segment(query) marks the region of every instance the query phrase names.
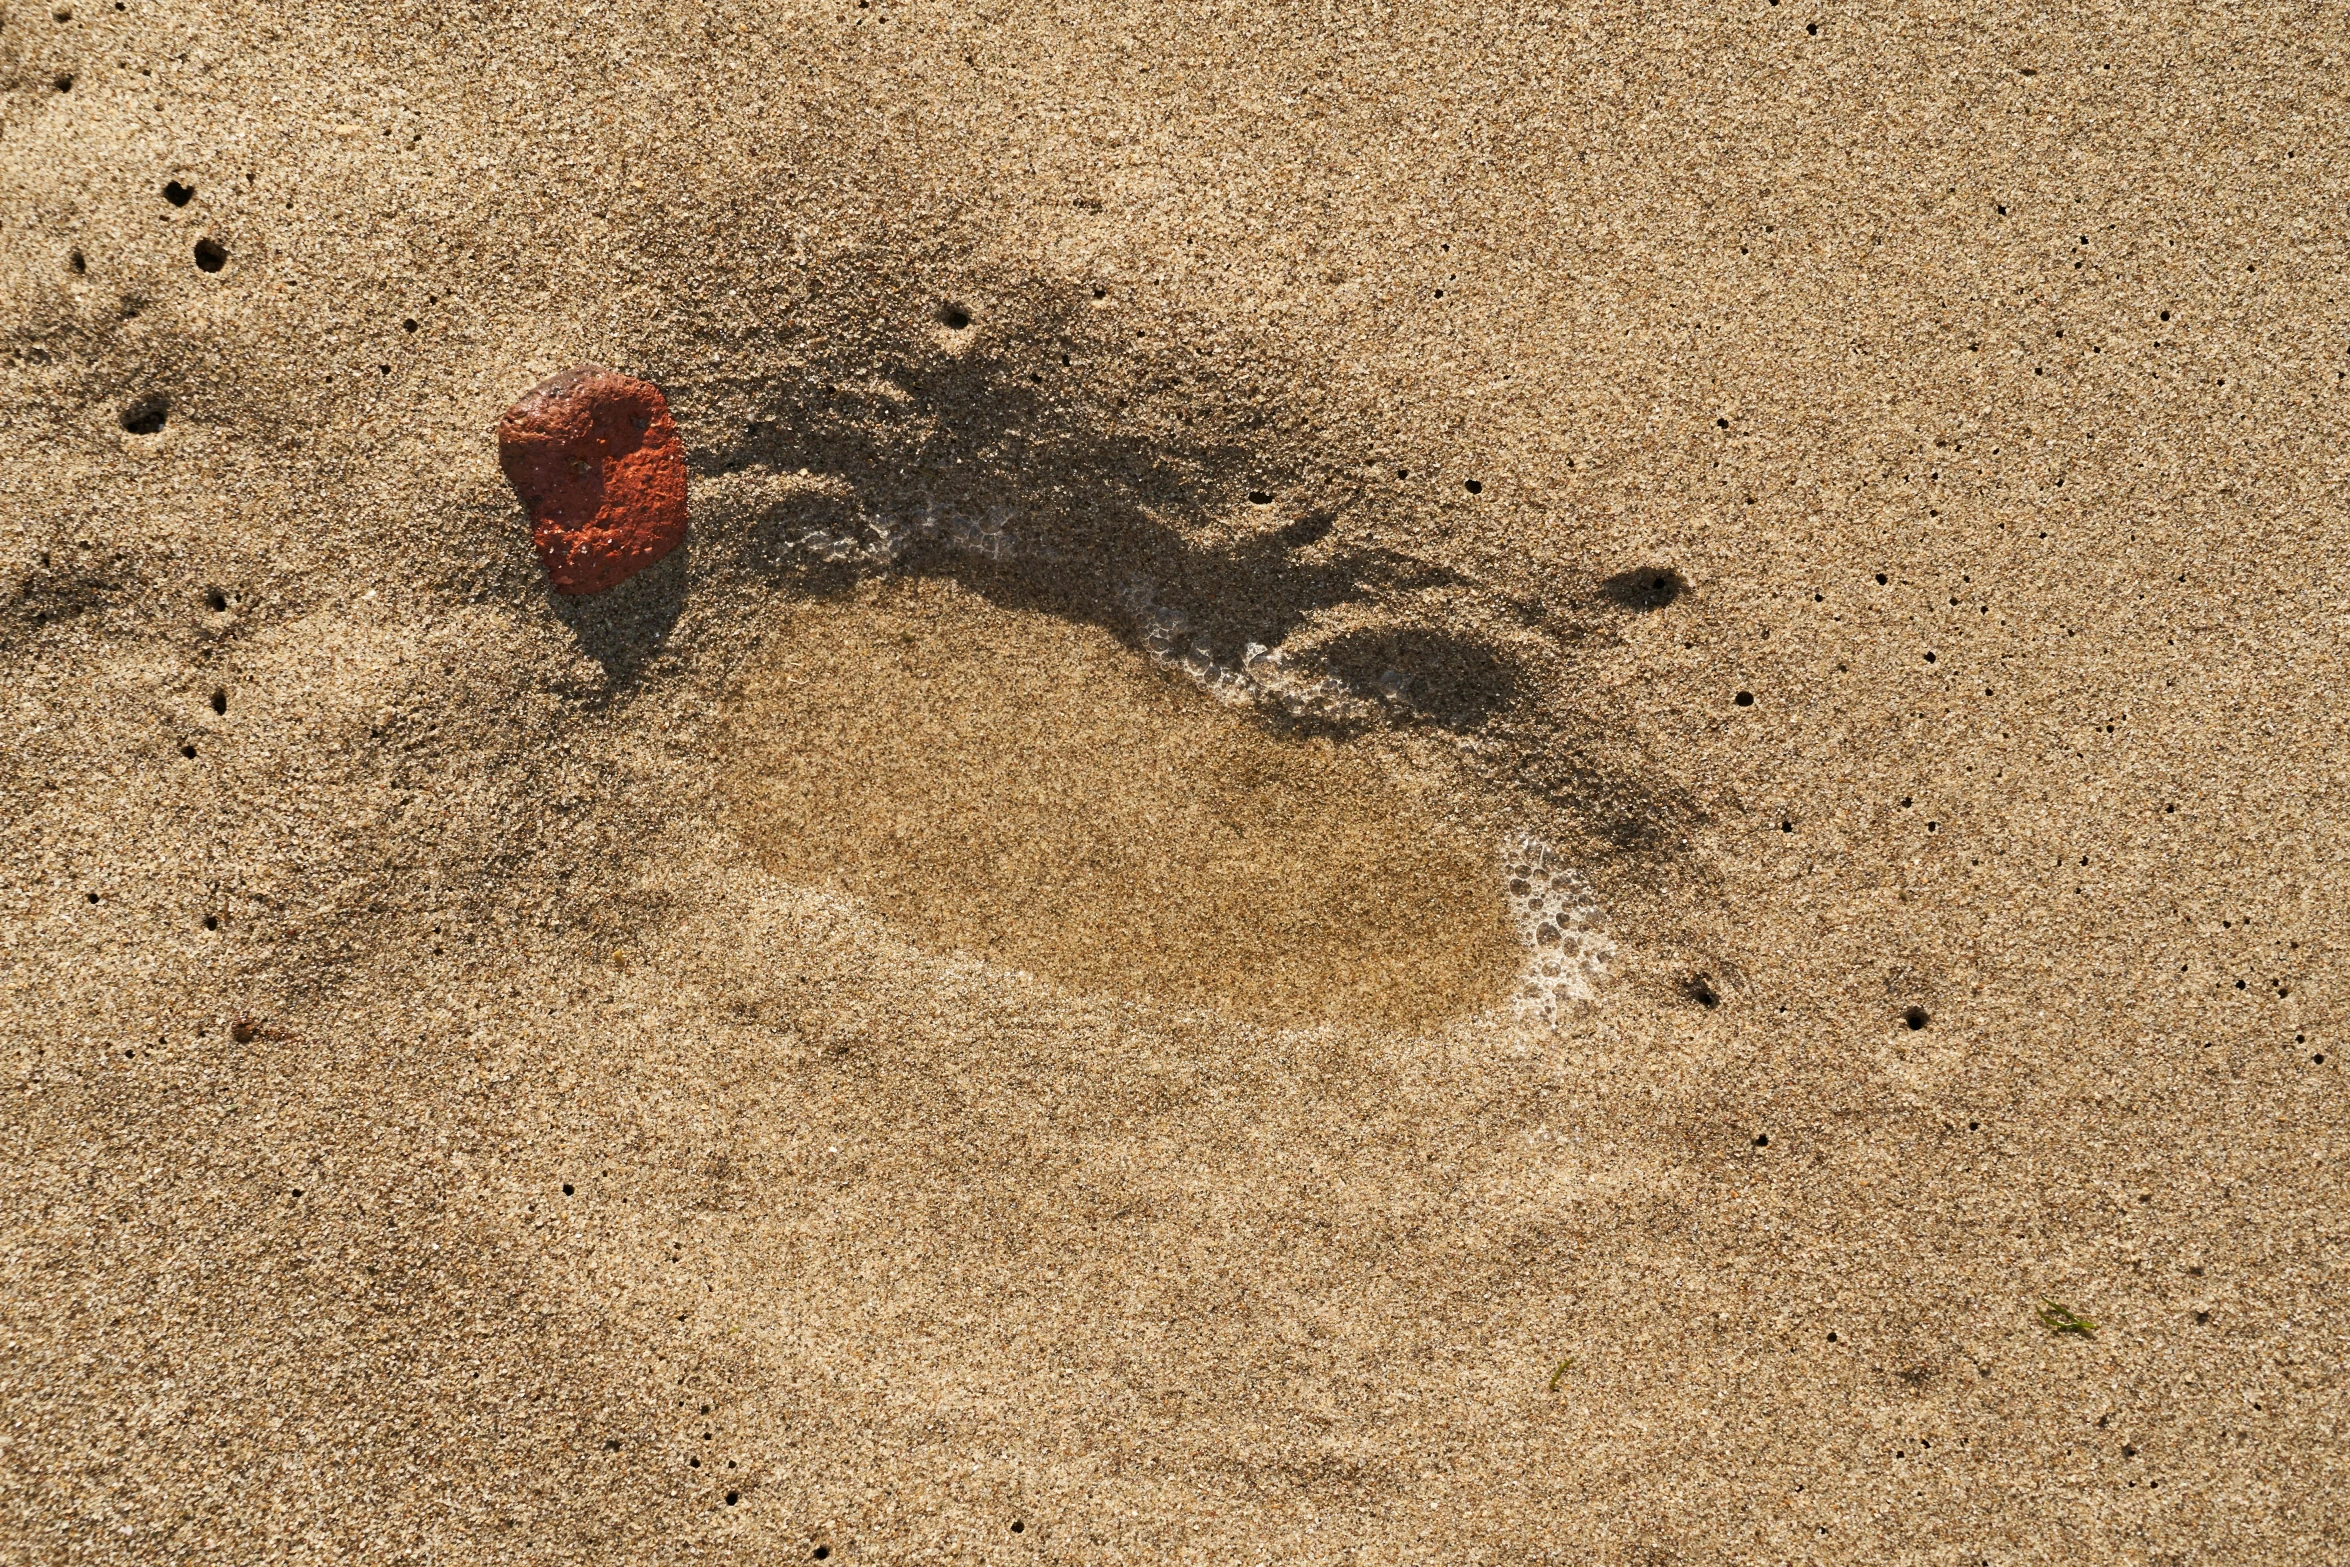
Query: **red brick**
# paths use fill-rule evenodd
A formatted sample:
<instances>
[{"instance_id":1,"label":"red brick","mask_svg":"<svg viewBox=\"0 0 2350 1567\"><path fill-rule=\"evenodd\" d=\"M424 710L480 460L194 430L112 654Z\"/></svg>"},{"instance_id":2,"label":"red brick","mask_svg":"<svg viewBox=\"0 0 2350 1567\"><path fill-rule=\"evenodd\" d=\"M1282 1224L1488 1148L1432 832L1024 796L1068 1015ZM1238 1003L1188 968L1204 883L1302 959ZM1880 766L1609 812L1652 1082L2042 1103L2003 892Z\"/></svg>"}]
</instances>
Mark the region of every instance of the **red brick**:
<instances>
[{"instance_id":1,"label":"red brick","mask_svg":"<svg viewBox=\"0 0 2350 1567\"><path fill-rule=\"evenodd\" d=\"M610 589L663 558L684 540L687 521L684 453L664 395L653 384L600 367L586 366L564 371L528 391L502 416L498 428L501 467L531 518L534 544L557 593L590 594Z\"/></svg>"}]
</instances>

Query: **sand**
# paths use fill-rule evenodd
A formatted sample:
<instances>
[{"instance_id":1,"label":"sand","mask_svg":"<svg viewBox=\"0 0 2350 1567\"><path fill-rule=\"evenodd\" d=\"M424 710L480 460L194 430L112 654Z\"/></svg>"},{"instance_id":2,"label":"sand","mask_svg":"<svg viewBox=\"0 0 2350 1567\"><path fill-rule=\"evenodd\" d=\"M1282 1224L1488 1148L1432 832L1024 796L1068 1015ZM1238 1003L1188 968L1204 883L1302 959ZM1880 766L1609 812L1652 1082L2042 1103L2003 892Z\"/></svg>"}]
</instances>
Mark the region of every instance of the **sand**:
<instances>
[{"instance_id":1,"label":"sand","mask_svg":"<svg viewBox=\"0 0 2350 1567\"><path fill-rule=\"evenodd\" d=\"M0 14L0 376L0 865L7 897L0 1205L0 1561L2329 1563L2345 1554L2341 776L2345 120L2338 28L2305 11L1696 8L184 5L76 3ZM495 420L530 385L590 362L664 388L690 464L689 543L607 595L552 595L496 461Z\"/></svg>"}]
</instances>

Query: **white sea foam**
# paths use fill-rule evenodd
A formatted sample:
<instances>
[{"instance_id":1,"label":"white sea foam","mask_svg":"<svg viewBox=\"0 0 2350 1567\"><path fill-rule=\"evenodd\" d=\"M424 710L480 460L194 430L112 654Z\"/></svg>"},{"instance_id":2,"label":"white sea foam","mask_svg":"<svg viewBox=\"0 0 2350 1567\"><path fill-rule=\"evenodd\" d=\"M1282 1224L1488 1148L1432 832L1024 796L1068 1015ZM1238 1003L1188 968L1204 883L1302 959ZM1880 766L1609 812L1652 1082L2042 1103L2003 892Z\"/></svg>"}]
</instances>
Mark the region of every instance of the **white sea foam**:
<instances>
[{"instance_id":1,"label":"white sea foam","mask_svg":"<svg viewBox=\"0 0 2350 1567\"><path fill-rule=\"evenodd\" d=\"M1579 873L1559 860L1546 842L1527 834L1504 844L1502 858L1508 907L1529 954L1512 1007L1520 1018L1553 1026L1596 999L1615 951L1596 892Z\"/></svg>"},{"instance_id":2,"label":"white sea foam","mask_svg":"<svg viewBox=\"0 0 2350 1567\"><path fill-rule=\"evenodd\" d=\"M855 562L876 566L893 565L918 543L941 541L963 551L996 560L1008 559L1018 551L1016 541L1007 524L1008 508L994 507L975 512L927 499L918 506L902 512L865 512L850 529L810 528L791 536L788 546L827 564Z\"/></svg>"}]
</instances>

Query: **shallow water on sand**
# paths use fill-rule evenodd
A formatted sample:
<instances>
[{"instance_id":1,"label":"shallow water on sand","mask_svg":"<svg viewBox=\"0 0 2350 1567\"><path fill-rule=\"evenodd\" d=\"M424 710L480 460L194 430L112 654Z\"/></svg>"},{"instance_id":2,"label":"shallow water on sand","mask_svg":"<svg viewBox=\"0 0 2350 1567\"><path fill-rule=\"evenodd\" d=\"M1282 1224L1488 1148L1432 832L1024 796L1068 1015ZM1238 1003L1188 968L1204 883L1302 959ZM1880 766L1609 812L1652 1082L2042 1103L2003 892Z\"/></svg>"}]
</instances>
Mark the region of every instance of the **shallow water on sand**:
<instances>
[{"instance_id":1,"label":"shallow water on sand","mask_svg":"<svg viewBox=\"0 0 2350 1567\"><path fill-rule=\"evenodd\" d=\"M1370 760L1326 740L1284 739L1093 627L995 604L951 582L870 584L849 598L799 607L736 694L732 727L743 750L729 788L741 833L766 865L795 881L834 885L874 906L923 945L969 952L1076 987L1210 1007L1262 1024L1351 1022L1421 1028L1495 1004L1507 995L1524 957L1492 858L1446 834Z\"/></svg>"}]
</instances>

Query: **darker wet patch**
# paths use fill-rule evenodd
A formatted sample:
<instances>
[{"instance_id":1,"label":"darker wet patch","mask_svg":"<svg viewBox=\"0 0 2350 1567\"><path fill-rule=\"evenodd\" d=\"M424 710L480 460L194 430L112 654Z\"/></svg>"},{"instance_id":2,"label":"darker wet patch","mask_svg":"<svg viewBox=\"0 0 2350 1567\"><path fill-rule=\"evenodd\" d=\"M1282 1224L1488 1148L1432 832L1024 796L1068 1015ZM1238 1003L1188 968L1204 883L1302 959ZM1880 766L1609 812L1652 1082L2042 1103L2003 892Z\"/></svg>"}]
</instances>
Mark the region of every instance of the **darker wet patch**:
<instances>
[{"instance_id":1,"label":"darker wet patch","mask_svg":"<svg viewBox=\"0 0 2350 1567\"><path fill-rule=\"evenodd\" d=\"M1274 1027L1347 1019L1417 1029L1491 1005L1504 995L1523 958L1486 853L1441 832L1372 761L1327 740L1277 736L1184 678L1136 659L1103 629L1028 610L1006 610L959 584L936 579L869 583L797 611L743 686L722 730L740 750L728 790L742 833L770 867L793 882L842 885L932 948L959 950L1082 989L1209 1006Z\"/></svg>"}]
</instances>

